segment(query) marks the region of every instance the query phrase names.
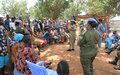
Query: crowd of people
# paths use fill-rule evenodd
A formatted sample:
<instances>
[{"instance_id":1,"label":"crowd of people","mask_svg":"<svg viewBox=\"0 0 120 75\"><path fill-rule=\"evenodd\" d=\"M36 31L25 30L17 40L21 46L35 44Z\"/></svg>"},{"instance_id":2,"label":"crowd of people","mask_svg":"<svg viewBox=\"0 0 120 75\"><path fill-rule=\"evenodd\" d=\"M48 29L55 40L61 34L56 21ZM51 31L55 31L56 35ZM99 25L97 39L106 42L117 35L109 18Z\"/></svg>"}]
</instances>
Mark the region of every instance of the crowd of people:
<instances>
[{"instance_id":1,"label":"crowd of people","mask_svg":"<svg viewBox=\"0 0 120 75\"><path fill-rule=\"evenodd\" d=\"M69 36L67 32L66 33L67 27L63 24L64 25L60 25L60 22L56 20L57 21L47 20L39 21L41 20L35 20L32 22L22 22L24 21L20 18L14 18L16 17L10 18L7 14L5 22L1 17L0 20L0 56L0 75L5 75L5 68L8 63L8 61L12 61L11 65L13 70L13 74L16 75L36 75L32 68L30 68L33 64L33 66L39 65L37 63L42 61L41 59L40 52L42 51L42 47L46 47L47 45L54 44L62 43L67 42ZM65 73L67 75L69 75L69 66L63 69L63 65L67 64L68 65L67 61L63 60L59 63L58 62L58 67L56 71L51 70L50 64L52 63L50 62L45 62L47 61L42 62L46 65L41 66L40 64L39 67L43 67L45 68L39 69L38 75L61 75ZM39 51L37 53L35 50L37 47ZM45 70L47 74L42 74ZM8 47L10 44L10 50ZM8 54L10 57L12 58L8 58ZM62 70L66 69L65 70L65 71ZM6 40L7 39L9 40ZM32 65L31 64L32 62Z\"/></svg>"},{"instance_id":2,"label":"crowd of people","mask_svg":"<svg viewBox=\"0 0 120 75\"><path fill-rule=\"evenodd\" d=\"M83 20L79 22L79 23L74 20L67 21L53 20L48 19L40 20L35 19L31 23L29 19L27 22L25 22L21 19L23 18L16 18L14 17L10 18L8 14L6 17L6 21L1 18L0 19L0 75L5 75L5 71L4 73L5 68L8 63L8 61L12 61L12 67L14 75L49 75L69 75L69 66L67 62L68 61L63 60L58 63L56 72L55 70L54 72L50 67L51 62L42 61L40 57L40 52L44 51L42 49L42 48L48 46L46 45L57 44L67 42L69 45L69 47L67 51L74 51L75 49L74 47L76 39L76 29L79 28L80 36L79 35L78 45L80 48L80 59L82 66L84 75L93 75L93 64L92 64L94 60L97 55L99 48L101 48L103 41L105 44L105 52L110 55L116 48L118 51L113 61L109 61L110 64L113 64L118 66L113 67L115 68L114 69L120 70L120 61L118 65L116 65L120 58L120 47L119 40L120 38L118 33L116 32L118 31L114 31L112 36L108 34L110 34L109 27L106 26L106 22L105 24L102 19L98 19L94 16L91 16L93 17L87 19L87 24L85 24ZM35 52L35 48L38 48L39 52ZM12 56L10 57L12 58L8 58L8 55ZM9 47L7 46L10 46L10 50L8 49ZM113 45L114 43L114 47Z\"/></svg>"}]
</instances>

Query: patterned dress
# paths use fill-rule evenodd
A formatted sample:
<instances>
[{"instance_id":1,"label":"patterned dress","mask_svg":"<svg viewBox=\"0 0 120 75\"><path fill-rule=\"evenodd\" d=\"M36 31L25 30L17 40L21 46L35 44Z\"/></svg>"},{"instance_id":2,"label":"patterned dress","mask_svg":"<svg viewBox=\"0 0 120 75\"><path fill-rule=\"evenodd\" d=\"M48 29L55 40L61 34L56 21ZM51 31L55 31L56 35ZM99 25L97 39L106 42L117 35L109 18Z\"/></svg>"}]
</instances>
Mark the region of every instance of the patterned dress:
<instances>
[{"instance_id":1,"label":"patterned dress","mask_svg":"<svg viewBox=\"0 0 120 75\"><path fill-rule=\"evenodd\" d=\"M20 46L20 48L19 46L16 54L16 58L15 65L18 72L28 75L32 75L29 69L25 60L27 60L31 62L36 63L37 59L36 55L33 49L32 49L28 47L26 47Z\"/></svg>"},{"instance_id":2,"label":"patterned dress","mask_svg":"<svg viewBox=\"0 0 120 75\"><path fill-rule=\"evenodd\" d=\"M5 30L3 26L0 26L0 56L6 56L7 54L7 48L6 44L5 35L4 37Z\"/></svg>"}]
</instances>

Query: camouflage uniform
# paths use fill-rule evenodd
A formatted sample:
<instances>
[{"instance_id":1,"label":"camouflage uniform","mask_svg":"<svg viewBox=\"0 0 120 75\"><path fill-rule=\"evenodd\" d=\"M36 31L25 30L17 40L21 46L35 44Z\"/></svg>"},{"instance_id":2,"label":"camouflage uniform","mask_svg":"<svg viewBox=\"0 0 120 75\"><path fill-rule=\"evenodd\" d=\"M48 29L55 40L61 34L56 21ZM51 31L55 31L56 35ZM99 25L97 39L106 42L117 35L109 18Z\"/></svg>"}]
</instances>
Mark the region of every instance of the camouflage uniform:
<instances>
[{"instance_id":1,"label":"camouflage uniform","mask_svg":"<svg viewBox=\"0 0 120 75\"><path fill-rule=\"evenodd\" d=\"M93 64L92 64L98 52L98 49L97 44L99 40L99 34L96 30L96 29L91 28L89 29L85 32L82 34L81 32L79 39L78 44L80 47L80 59L83 69L84 75L93 75Z\"/></svg>"}]
</instances>

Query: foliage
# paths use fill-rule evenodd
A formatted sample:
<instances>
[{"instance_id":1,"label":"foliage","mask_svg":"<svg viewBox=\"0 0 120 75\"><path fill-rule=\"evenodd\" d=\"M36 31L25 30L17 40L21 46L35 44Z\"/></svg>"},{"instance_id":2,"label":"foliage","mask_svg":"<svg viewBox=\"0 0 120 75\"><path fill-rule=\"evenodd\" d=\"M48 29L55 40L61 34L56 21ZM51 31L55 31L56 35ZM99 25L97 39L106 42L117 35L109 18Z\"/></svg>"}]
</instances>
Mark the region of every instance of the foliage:
<instances>
[{"instance_id":1,"label":"foliage","mask_svg":"<svg viewBox=\"0 0 120 75\"><path fill-rule=\"evenodd\" d=\"M120 6L120 0L88 0L87 3L88 13L104 13L109 15L112 14L119 14L120 12L119 13L120 9L119 10Z\"/></svg>"},{"instance_id":2,"label":"foliage","mask_svg":"<svg viewBox=\"0 0 120 75\"><path fill-rule=\"evenodd\" d=\"M27 8L26 1L24 0L22 0L18 2L15 0L3 0L2 3L3 12L6 14L8 14L12 16L20 17L25 18L27 15Z\"/></svg>"},{"instance_id":3,"label":"foliage","mask_svg":"<svg viewBox=\"0 0 120 75\"><path fill-rule=\"evenodd\" d=\"M59 17L63 19L64 18L65 19L66 18L70 18L74 16L78 15L78 14L80 11L81 10L84 8L84 4L80 4L85 1L87 0L39 0L38 3L36 3L35 7L31 9L34 9L35 13L33 14L32 12L31 15L33 15L38 18L41 19L45 17L51 18L54 19L60 18Z\"/></svg>"},{"instance_id":4,"label":"foliage","mask_svg":"<svg viewBox=\"0 0 120 75\"><path fill-rule=\"evenodd\" d=\"M75 1L71 1L69 4L69 8L68 8L63 12L61 14L61 18L66 19L70 18L69 19L73 18L73 16L77 16L80 12L80 10L83 10L85 6L86 5L81 4L81 0L73 0Z\"/></svg>"},{"instance_id":5,"label":"foliage","mask_svg":"<svg viewBox=\"0 0 120 75\"><path fill-rule=\"evenodd\" d=\"M34 8L35 13L35 17L40 18L46 17L54 19L57 19L59 16L61 12L65 10L66 7L67 9L68 4L66 0L48 0L42 1L44 0L39 0L38 4L37 2Z\"/></svg>"}]
</instances>

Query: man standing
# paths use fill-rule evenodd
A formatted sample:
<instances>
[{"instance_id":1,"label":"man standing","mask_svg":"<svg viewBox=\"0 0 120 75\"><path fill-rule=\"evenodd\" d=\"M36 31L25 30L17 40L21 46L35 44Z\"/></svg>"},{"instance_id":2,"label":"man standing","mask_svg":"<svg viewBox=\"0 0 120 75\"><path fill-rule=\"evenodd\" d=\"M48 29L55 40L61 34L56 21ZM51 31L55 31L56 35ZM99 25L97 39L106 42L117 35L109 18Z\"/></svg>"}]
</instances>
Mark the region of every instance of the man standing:
<instances>
[{"instance_id":1,"label":"man standing","mask_svg":"<svg viewBox=\"0 0 120 75\"><path fill-rule=\"evenodd\" d=\"M99 38L98 47L101 48L101 46L103 35L105 31L105 29L102 22L102 19L99 19L99 24L97 29L100 35L99 34Z\"/></svg>"},{"instance_id":2,"label":"man standing","mask_svg":"<svg viewBox=\"0 0 120 75\"><path fill-rule=\"evenodd\" d=\"M75 23L75 21L71 21L71 25L69 30L69 34L70 38L69 40L70 44L69 42L70 45L68 50L66 51L74 51L75 38L76 34Z\"/></svg>"},{"instance_id":3,"label":"man standing","mask_svg":"<svg viewBox=\"0 0 120 75\"><path fill-rule=\"evenodd\" d=\"M7 27L9 30L10 32L10 24L9 15L6 15L6 19L4 23Z\"/></svg>"}]
</instances>

